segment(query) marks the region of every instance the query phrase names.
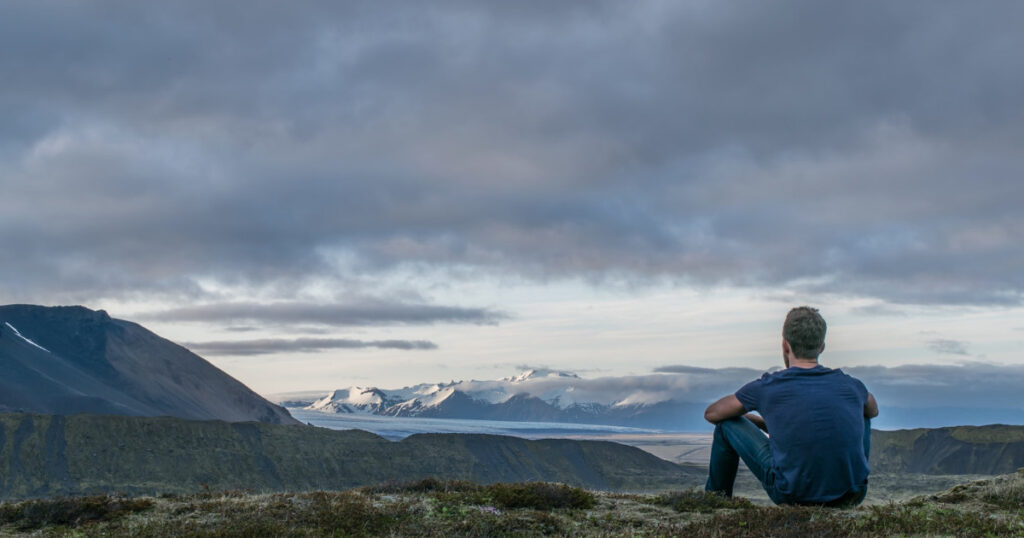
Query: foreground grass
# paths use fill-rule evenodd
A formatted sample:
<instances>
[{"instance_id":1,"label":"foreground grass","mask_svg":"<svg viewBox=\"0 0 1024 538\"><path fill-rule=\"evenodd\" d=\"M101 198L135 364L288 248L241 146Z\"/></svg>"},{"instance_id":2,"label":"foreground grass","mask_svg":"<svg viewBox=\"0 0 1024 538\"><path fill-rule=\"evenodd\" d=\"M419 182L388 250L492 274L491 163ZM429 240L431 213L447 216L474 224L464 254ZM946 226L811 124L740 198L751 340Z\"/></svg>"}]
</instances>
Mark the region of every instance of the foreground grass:
<instances>
[{"instance_id":1,"label":"foreground grass","mask_svg":"<svg viewBox=\"0 0 1024 538\"><path fill-rule=\"evenodd\" d=\"M272 494L229 492L150 498L99 496L0 504L0 534L48 536L169 536L221 537L334 536L528 536L554 535L585 536L880 536L941 535L964 536L1024 536L1024 473L957 487L943 493L902 503L847 510L801 507L758 507L743 499L727 499L694 490L651 495L595 493L559 484L535 483L479 485L461 481L426 480L345 491Z\"/></svg>"}]
</instances>

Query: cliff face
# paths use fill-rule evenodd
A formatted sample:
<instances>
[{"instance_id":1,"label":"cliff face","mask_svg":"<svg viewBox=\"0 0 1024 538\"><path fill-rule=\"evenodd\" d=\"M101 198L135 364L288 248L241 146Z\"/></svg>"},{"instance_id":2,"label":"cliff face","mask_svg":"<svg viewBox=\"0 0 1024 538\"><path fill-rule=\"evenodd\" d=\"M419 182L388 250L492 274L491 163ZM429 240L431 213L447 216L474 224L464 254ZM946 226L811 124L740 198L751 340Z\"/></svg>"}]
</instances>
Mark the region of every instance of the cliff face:
<instances>
[{"instance_id":1,"label":"cliff face","mask_svg":"<svg viewBox=\"0 0 1024 538\"><path fill-rule=\"evenodd\" d=\"M871 471L901 473L946 474L1000 474L1011 473L1024 466L1024 426L991 425L976 427L967 426L933 429L903 430L890 432L872 431Z\"/></svg>"},{"instance_id":2,"label":"cliff face","mask_svg":"<svg viewBox=\"0 0 1024 538\"><path fill-rule=\"evenodd\" d=\"M550 481L610 490L677 489L701 484L707 473L703 468L673 464L633 447L607 442L560 440L531 441L513 437L451 434L414 435L400 442L391 442L367 432L330 430L317 427L211 421L192 421L170 418L84 415L58 416L0 414L0 499L115 492L138 494L197 492L203 489L248 489L258 491L340 489L392 481L414 480L431 476L488 483L503 481Z\"/></svg>"},{"instance_id":3,"label":"cliff face","mask_svg":"<svg viewBox=\"0 0 1024 538\"><path fill-rule=\"evenodd\" d=\"M267 401L202 358L132 322L114 319L102 311L93 311L83 307L45 307L29 305L9 305L0 307L0 392L0 410L58 414L91 413L268 422L298 424L286 410Z\"/></svg>"}]
</instances>

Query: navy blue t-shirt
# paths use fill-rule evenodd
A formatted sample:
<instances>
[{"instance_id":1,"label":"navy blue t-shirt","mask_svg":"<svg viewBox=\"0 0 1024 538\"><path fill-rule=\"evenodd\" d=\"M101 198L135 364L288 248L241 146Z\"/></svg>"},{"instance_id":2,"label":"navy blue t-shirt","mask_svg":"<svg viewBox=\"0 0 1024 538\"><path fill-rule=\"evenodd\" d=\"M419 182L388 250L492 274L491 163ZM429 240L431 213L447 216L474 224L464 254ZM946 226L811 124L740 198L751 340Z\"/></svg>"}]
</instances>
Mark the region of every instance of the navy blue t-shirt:
<instances>
[{"instance_id":1,"label":"navy blue t-shirt","mask_svg":"<svg viewBox=\"0 0 1024 538\"><path fill-rule=\"evenodd\" d=\"M869 393L863 383L837 369L830 369L819 365L809 369L794 367L764 375L739 389L735 395L748 411L758 411L766 422L772 454L775 488L791 502L825 502L837 499L852 489L866 484L869 470L863 447L864 425L864 407Z\"/></svg>"}]
</instances>

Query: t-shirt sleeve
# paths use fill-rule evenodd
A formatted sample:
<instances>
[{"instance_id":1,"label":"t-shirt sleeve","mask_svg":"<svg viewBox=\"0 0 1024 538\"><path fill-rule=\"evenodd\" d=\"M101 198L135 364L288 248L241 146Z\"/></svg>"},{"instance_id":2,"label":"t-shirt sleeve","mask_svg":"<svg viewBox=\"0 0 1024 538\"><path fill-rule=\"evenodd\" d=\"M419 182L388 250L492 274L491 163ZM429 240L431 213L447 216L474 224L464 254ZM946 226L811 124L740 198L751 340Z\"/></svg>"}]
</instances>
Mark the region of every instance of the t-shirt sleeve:
<instances>
[{"instance_id":1,"label":"t-shirt sleeve","mask_svg":"<svg viewBox=\"0 0 1024 538\"><path fill-rule=\"evenodd\" d=\"M855 389L860 397L862 401L867 402L868 391L865 385L858 379L852 378L854 382L853 384Z\"/></svg>"},{"instance_id":2,"label":"t-shirt sleeve","mask_svg":"<svg viewBox=\"0 0 1024 538\"><path fill-rule=\"evenodd\" d=\"M759 409L763 388L763 379L757 379L748 383L739 389L735 395L747 411L754 411Z\"/></svg>"}]
</instances>

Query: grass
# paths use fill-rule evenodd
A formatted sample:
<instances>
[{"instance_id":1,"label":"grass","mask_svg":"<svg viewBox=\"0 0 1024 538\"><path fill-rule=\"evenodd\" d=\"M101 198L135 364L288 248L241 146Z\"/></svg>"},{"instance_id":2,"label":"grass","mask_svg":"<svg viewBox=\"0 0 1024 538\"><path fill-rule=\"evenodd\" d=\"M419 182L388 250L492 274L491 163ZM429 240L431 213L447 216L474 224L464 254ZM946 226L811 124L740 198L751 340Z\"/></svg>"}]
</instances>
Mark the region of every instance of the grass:
<instances>
[{"instance_id":1,"label":"grass","mask_svg":"<svg viewBox=\"0 0 1024 538\"><path fill-rule=\"evenodd\" d=\"M98 496L64 497L55 499L33 500L15 504L0 504L0 525L11 525L19 531L33 530L49 526L78 526L96 522L116 520L126 515L150 510L155 504L154 500L145 498L126 498L115 496Z\"/></svg>"},{"instance_id":2,"label":"grass","mask_svg":"<svg viewBox=\"0 0 1024 538\"><path fill-rule=\"evenodd\" d=\"M669 507L679 512L710 513L720 509L747 509L755 507L749 500L741 497L728 498L718 493L711 493L695 489L686 491L670 492L659 495L650 500L652 504Z\"/></svg>"},{"instance_id":3,"label":"grass","mask_svg":"<svg viewBox=\"0 0 1024 538\"><path fill-rule=\"evenodd\" d=\"M560 484L536 482L482 485L469 482L431 479L361 488L348 491L262 494L238 491L134 498L111 496L78 497L0 504L0 535L28 532L38 536L184 536L188 537L359 536L690 536L700 537L749 536L1024 536L1024 508L1021 504L1024 473L975 483L911 501L846 510L808 507L755 506L743 498L726 498L694 490L648 495L593 492Z\"/></svg>"},{"instance_id":4,"label":"grass","mask_svg":"<svg viewBox=\"0 0 1024 538\"><path fill-rule=\"evenodd\" d=\"M445 481L434 478L427 478L422 480L403 483L394 483L362 488L361 491L369 493L412 494L426 494L437 502L446 505L483 505L506 509L525 508L546 511L557 509L584 509L593 508L596 503L596 496L589 491L565 485L541 482L515 483L498 483L483 485L461 480Z\"/></svg>"}]
</instances>

